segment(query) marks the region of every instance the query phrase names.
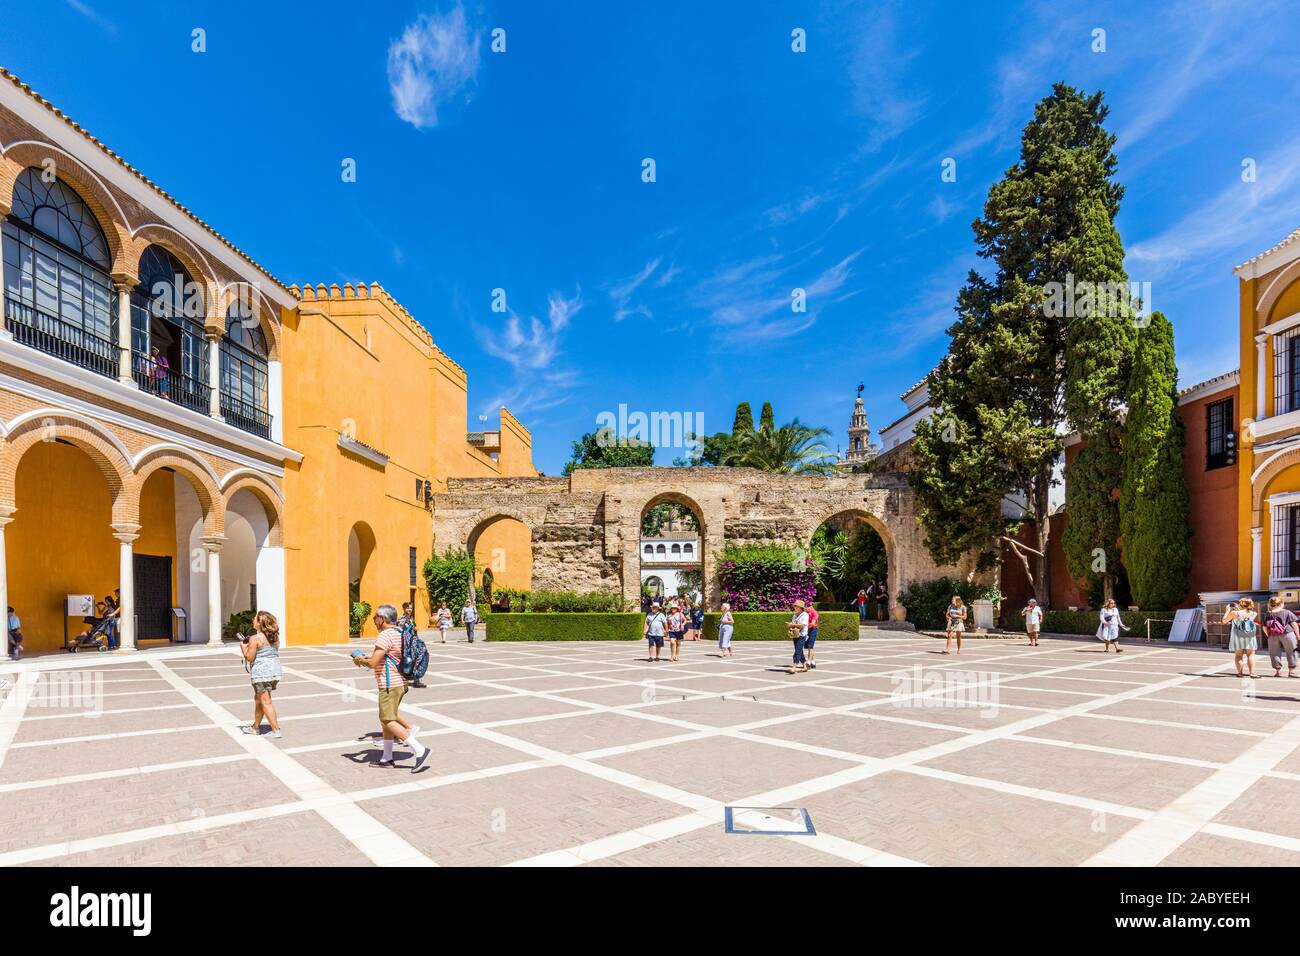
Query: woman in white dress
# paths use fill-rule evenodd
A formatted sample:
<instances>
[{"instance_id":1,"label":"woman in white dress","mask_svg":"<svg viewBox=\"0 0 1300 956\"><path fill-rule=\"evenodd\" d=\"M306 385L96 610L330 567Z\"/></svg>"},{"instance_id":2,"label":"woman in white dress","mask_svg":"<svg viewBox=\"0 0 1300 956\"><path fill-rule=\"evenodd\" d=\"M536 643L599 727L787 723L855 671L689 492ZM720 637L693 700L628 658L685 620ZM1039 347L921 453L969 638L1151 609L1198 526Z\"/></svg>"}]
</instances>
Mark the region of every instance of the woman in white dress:
<instances>
[{"instance_id":1,"label":"woman in white dress","mask_svg":"<svg viewBox=\"0 0 1300 956\"><path fill-rule=\"evenodd\" d=\"M967 615L967 610L961 597L954 594L951 603L946 613L947 623L947 640L943 654L949 654L954 638L956 639L957 654L960 654L962 636Z\"/></svg>"},{"instance_id":2,"label":"woman in white dress","mask_svg":"<svg viewBox=\"0 0 1300 956\"><path fill-rule=\"evenodd\" d=\"M1120 628L1127 632L1129 628L1122 622L1115 600L1111 599L1106 601L1100 612L1100 621L1096 636L1104 643L1104 652L1108 652L1113 644L1117 653L1121 653L1122 649L1118 644Z\"/></svg>"},{"instance_id":3,"label":"woman in white dress","mask_svg":"<svg viewBox=\"0 0 1300 956\"><path fill-rule=\"evenodd\" d=\"M1228 649L1233 652L1237 675L1243 677L1256 678L1253 672L1254 653L1258 646L1257 614L1253 600L1249 598L1242 598L1226 610L1221 623L1231 624L1231 633ZM1245 659L1247 672L1243 674L1243 658Z\"/></svg>"},{"instance_id":4,"label":"woman in white dress","mask_svg":"<svg viewBox=\"0 0 1300 956\"><path fill-rule=\"evenodd\" d=\"M732 648L731 644L734 627L734 618L729 604L725 603L722 606L722 612L719 624L719 642L720 656L732 657Z\"/></svg>"}]
</instances>

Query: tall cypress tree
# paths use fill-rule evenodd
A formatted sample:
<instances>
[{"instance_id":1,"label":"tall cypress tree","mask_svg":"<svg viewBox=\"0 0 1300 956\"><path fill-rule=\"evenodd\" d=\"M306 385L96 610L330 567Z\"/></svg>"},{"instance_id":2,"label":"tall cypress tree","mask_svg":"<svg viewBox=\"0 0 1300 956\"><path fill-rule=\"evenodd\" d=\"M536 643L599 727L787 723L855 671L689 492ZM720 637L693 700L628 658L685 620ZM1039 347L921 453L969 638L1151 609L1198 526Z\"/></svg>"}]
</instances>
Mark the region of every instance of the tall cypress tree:
<instances>
[{"instance_id":1,"label":"tall cypress tree","mask_svg":"<svg viewBox=\"0 0 1300 956\"><path fill-rule=\"evenodd\" d=\"M751 435L754 430L752 411L748 402L741 402L736 409L731 435L734 440L738 440L743 436Z\"/></svg>"},{"instance_id":2,"label":"tall cypress tree","mask_svg":"<svg viewBox=\"0 0 1300 956\"><path fill-rule=\"evenodd\" d=\"M1068 373L1070 355L1077 360L1092 336L1088 329L1070 329L1070 319L1052 304L1053 288L1073 283L1073 277L1093 275L1113 260L1114 249L1094 250L1101 222L1114 217L1123 189L1111 180L1116 163L1112 137L1101 127L1107 113L1100 92L1089 96L1059 82L1040 103L1023 133L1020 158L990 190L982 215L973 224L979 254L994 265L994 274L988 278L972 271L959 295L948 355L929 377L934 416L917 426L914 447L921 467L913 476L928 546L937 561L975 549L985 565L996 560L999 543L1009 546L1020 559L1041 603L1049 597L1048 563L1050 494L1066 424L1066 375L1076 375L1079 388L1071 389L1082 421L1108 421L1107 416L1082 413L1095 405L1105 405L1092 394L1100 370L1087 365ZM1034 521L1035 543L1027 546L1015 536L1022 521ZM1017 501L1024 514L1005 520L1001 509L1007 500ZM1110 385L1096 385L1098 394L1112 396Z\"/></svg>"},{"instance_id":3,"label":"tall cypress tree","mask_svg":"<svg viewBox=\"0 0 1300 956\"><path fill-rule=\"evenodd\" d=\"M764 402L761 410L760 419L760 429L772 430L775 428L773 407L770 402Z\"/></svg>"},{"instance_id":4,"label":"tall cypress tree","mask_svg":"<svg viewBox=\"0 0 1300 956\"><path fill-rule=\"evenodd\" d=\"M1120 511L1125 565L1135 603L1144 608L1168 608L1181 601L1189 588L1191 567L1189 499L1184 470L1185 428L1177 406L1177 380L1173 328L1162 313L1152 313L1149 325L1138 331L1128 401Z\"/></svg>"}]
</instances>

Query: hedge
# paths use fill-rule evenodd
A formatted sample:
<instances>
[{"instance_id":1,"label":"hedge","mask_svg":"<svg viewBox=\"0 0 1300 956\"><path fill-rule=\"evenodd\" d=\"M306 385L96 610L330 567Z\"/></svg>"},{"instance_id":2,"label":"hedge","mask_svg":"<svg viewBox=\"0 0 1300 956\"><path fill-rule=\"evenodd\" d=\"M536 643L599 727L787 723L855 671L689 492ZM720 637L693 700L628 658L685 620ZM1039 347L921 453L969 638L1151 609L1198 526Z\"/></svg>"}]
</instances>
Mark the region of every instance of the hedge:
<instances>
[{"instance_id":1,"label":"hedge","mask_svg":"<svg viewBox=\"0 0 1300 956\"><path fill-rule=\"evenodd\" d=\"M642 615L634 613L557 612L541 613L514 613L496 612L487 620L487 640L494 642L515 641L591 641L636 640L643 637L644 619Z\"/></svg>"},{"instance_id":2,"label":"hedge","mask_svg":"<svg viewBox=\"0 0 1300 956\"><path fill-rule=\"evenodd\" d=\"M1049 610L1044 613L1042 628L1043 633L1095 635L1099 625L1099 610L1070 611L1066 610ZM1143 611L1133 612L1120 608L1120 615L1125 625L1132 629L1132 636L1146 637L1145 623L1148 618L1153 622L1152 637L1167 637L1168 629L1162 622L1173 622L1174 613L1165 611ZM1023 629L1023 620L1017 612L1009 612L1007 617L1011 623L1011 629Z\"/></svg>"},{"instance_id":3,"label":"hedge","mask_svg":"<svg viewBox=\"0 0 1300 956\"><path fill-rule=\"evenodd\" d=\"M790 639L786 627L792 616L790 612L732 612L735 623L733 640L775 640L786 641ZM859 617L857 613L838 611L820 612L818 640L858 640ZM720 613L706 613L703 638L710 641L717 641Z\"/></svg>"}]
</instances>

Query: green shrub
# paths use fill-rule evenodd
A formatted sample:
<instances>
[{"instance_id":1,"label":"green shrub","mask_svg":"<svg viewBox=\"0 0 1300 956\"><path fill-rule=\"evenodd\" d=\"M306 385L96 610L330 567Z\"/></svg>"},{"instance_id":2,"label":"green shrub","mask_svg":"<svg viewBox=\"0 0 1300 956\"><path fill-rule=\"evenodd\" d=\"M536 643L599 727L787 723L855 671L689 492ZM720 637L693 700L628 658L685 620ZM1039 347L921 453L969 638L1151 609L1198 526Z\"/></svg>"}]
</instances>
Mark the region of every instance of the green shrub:
<instances>
[{"instance_id":1,"label":"green shrub","mask_svg":"<svg viewBox=\"0 0 1300 956\"><path fill-rule=\"evenodd\" d=\"M253 620L255 613L252 609L232 614L222 629L222 638L227 639L235 639L241 635L251 635L253 631Z\"/></svg>"},{"instance_id":2,"label":"green shrub","mask_svg":"<svg viewBox=\"0 0 1300 956\"><path fill-rule=\"evenodd\" d=\"M733 612L734 623L733 640L775 640L786 641L790 639L786 626L792 617L792 612ZM818 640L858 640L858 614L843 611L820 612ZM721 613L706 613L703 636L705 640L716 641L718 636L718 623L721 617Z\"/></svg>"},{"instance_id":3,"label":"green shrub","mask_svg":"<svg viewBox=\"0 0 1300 956\"><path fill-rule=\"evenodd\" d=\"M360 634L365 621L369 619L372 607L369 602L359 600L352 603L350 609L349 634L355 636Z\"/></svg>"},{"instance_id":4,"label":"green shrub","mask_svg":"<svg viewBox=\"0 0 1300 956\"><path fill-rule=\"evenodd\" d=\"M463 549L449 549L441 556L433 555L425 561L423 572L430 608L436 609L443 600L454 612L463 606L471 588L475 570L474 558Z\"/></svg>"},{"instance_id":5,"label":"green shrub","mask_svg":"<svg viewBox=\"0 0 1300 956\"><path fill-rule=\"evenodd\" d=\"M1045 612L1042 627L1044 633L1095 635L1099 625L1099 610L1070 611L1066 610L1050 610ZM1146 638L1146 619L1152 620L1152 638L1166 639L1169 632L1169 624L1174 618L1174 612L1156 611L1131 612L1121 608L1120 615L1125 625L1132 629L1132 636ZM1007 615L1011 621L1020 620L1023 629L1023 621L1017 613Z\"/></svg>"},{"instance_id":6,"label":"green shrub","mask_svg":"<svg viewBox=\"0 0 1300 956\"><path fill-rule=\"evenodd\" d=\"M611 591L600 591L588 593L580 593L568 591L539 591L530 592L527 599L527 610L531 612L568 613L616 613L624 610L621 594Z\"/></svg>"},{"instance_id":7,"label":"green shrub","mask_svg":"<svg viewBox=\"0 0 1300 956\"><path fill-rule=\"evenodd\" d=\"M906 620L919 629L940 629L946 624L946 612L954 594L960 596L968 607L968 628L972 623L974 602L979 599L1000 600L1001 596L996 587L984 586L944 577L935 580L911 583L900 594L898 599L907 611Z\"/></svg>"},{"instance_id":8,"label":"green shrub","mask_svg":"<svg viewBox=\"0 0 1300 956\"><path fill-rule=\"evenodd\" d=\"M516 641L596 641L639 640L644 636L644 618L639 614L627 613L570 612L532 613L508 613L500 612L493 615L488 625L487 639L493 642Z\"/></svg>"}]
</instances>

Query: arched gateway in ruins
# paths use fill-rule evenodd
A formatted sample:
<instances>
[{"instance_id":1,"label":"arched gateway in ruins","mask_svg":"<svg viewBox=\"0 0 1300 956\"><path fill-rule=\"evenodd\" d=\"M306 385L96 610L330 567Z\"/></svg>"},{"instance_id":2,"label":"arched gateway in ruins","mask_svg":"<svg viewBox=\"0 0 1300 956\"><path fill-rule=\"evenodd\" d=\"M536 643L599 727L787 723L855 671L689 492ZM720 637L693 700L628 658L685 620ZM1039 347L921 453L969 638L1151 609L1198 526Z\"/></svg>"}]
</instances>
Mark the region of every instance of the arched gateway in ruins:
<instances>
[{"instance_id":1,"label":"arched gateway in ruins","mask_svg":"<svg viewBox=\"0 0 1300 956\"><path fill-rule=\"evenodd\" d=\"M724 545L774 543L806 547L814 531L826 520L849 513L862 517L880 534L887 551L889 592L895 598L909 582L966 574L970 567L937 567L926 550L911 488L902 474L850 474L828 477L773 474L746 468L706 467L578 469L568 477L448 479L448 490L433 496L434 548L439 552L452 547L470 547L486 527L504 517L519 521L531 531L533 589L583 591L618 590L629 603L639 601L641 574L640 536L642 515L649 506L668 501L688 506L700 517L705 601L711 611L719 604L718 564ZM905 619L905 609L892 601L894 618Z\"/></svg>"}]
</instances>

